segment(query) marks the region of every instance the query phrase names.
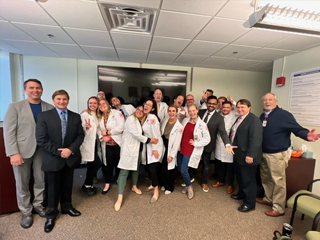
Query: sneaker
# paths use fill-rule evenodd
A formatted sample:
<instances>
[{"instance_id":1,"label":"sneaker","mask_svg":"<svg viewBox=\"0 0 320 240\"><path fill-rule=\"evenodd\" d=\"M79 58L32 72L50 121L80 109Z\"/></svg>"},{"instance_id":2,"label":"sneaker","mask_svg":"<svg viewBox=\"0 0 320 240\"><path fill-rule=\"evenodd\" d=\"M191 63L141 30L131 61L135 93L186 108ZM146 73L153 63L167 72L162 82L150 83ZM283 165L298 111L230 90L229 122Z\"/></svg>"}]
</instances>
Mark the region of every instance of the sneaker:
<instances>
[{"instance_id":1,"label":"sneaker","mask_svg":"<svg viewBox=\"0 0 320 240\"><path fill-rule=\"evenodd\" d=\"M168 190L165 190L164 194L167 195L171 194L172 192Z\"/></svg>"},{"instance_id":2,"label":"sneaker","mask_svg":"<svg viewBox=\"0 0 320 240\"><path fill-rule=\"evenodd\" d=\"M161 188L161 191L165 191L165 187L163 185Z\"/></svg>"},{"instance_id":3,"label":"sneaker","mask_svg":"<svg viewBox=\"0 0 320 240\"><path fill-rule=\"evenodd\" d=\"M209 190L209 188L207 184L202 184L202 189L204 192L208 192Z\"/></svg>"},{"instance_id":4,"label":"sneaker","mask_svg":"<svg viewBox=\"0 0 320 240\"><path fill-rule=\"evenodd\" d=\"M190 181L192 184L195 180L195 178L192 178ZM182 187L186 187L186 184L184 183L181 184Z\"/></svg>"},{"instance_id":5,"label":"sneaker","mask_svg":"<svg viewBox=\"0 0 320 240\"><path fill-rule=\"evenodd\" d=\"M81 190L85 192L88 196L91 196L96 194L96 192L93 188L93 186L86 187L84 184L81 188Z\"/></svg>"}]
</instances>

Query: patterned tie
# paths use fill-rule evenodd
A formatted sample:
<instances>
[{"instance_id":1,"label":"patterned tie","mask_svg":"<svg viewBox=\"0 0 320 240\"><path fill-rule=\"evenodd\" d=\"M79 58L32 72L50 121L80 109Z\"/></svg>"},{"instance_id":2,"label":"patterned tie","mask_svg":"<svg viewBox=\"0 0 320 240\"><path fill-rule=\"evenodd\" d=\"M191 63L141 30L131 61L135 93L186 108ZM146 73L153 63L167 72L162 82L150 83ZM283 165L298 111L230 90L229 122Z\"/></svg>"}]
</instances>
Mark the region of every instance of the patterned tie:
<instances>
[{"instance_id":1,"label":"patterned tie","mask_svg":"<svg viewBox=\"0 0 320 240\"><path fill-rule=\"evenodd\" d=\"M203 121L204 121L206 124L210 115L209 111Z\"/></svg>"},{"instance_id":2,"label":"patterned tie","mask_svg":"<svg viewBox=\"0 0 320 240\"><path fill-rule=\"evenodd\" d=\"M237 121L233 126L231 130L231 142L235 141L234 140L235 135L238 127L241 123L242 121L242 117L239 117L237 120Z\"/></svg>"},{"instance_id":3,"label":"patterned tie","mask_svg":"<svg viewBox=\"0 0 320 240\"><path fill-rule=\"evenodd\" d=\"M67 126L66 113L67 112L63 111L61 113L61 119L62 135L62 145L64 144L64 140L66 133Z\"/></svg>"}]
</instances>

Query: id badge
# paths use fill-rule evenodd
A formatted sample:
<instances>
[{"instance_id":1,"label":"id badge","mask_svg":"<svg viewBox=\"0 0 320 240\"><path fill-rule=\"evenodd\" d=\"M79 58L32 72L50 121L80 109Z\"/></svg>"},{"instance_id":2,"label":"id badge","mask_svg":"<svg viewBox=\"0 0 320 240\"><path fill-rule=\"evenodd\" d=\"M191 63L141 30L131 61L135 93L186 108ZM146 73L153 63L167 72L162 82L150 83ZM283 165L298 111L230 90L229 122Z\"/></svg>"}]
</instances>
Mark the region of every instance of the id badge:
<instances>
[{"instance_id":1,"label":"id badge","mask_svg":"<svg viewBox=\"0 0 320 240\"><path fill-rule=\"evenodd\" d=\"M266 127L267 123L267 121L265 119L262 123L262 126L265 127Z\"/></svg>"}]
</instances>

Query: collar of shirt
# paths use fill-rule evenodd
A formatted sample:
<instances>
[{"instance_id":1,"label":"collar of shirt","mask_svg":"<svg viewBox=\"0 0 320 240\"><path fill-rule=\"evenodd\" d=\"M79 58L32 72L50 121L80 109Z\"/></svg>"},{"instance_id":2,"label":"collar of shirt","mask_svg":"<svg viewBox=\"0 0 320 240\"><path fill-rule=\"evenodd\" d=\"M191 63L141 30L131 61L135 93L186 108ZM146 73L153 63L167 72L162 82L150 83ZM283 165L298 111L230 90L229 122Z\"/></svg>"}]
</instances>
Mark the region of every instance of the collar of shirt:
<instances>
[{"instance_id":1,"label":"collar of shirt","mask_svg":"<svg viewBox=\"0 0 320 240\"><path fill-rule=\"evenodd\" d=\"M242 121L243 121L250 112L249 111L246 115L242 116L240 116L239 115L239 119L241 117Z\"/></svg>"},{"instance_id":2,"label":"collar of shirt","mask_svg":"<svg viewBox=\"0 0 320 240\"><path fill-rule=\"evenodd\" d=\"M56 108L57 111L60 118L61 118L61 112L64 111L65 111L66 114L65 115L66 121L68 121L68 109L64 110L62 110L58 108Z\"/></svg>"}]
</instances>

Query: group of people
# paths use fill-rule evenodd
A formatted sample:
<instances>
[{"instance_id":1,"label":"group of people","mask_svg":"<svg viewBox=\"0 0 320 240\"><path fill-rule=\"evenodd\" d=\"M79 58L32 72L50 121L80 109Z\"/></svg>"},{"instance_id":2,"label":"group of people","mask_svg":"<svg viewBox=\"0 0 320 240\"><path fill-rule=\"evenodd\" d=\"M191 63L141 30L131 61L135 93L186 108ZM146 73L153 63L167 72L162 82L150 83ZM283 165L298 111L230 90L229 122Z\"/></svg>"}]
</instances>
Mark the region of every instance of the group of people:
<instances>
[{"instance_id":1,"label":"group of people","mask_svg":"<svg viewBox=\"0 0 320 240\"><path fill-rule=\"evenodd\" d=\"M182 192L190 199L194 198L192 169L197 169L201 159L203 163L201 174L201 186L204 193L209 191L208 181L211 156L214 152L216 165L215 169L218 179L211 187L220 187L225 185L228 175L228 184L227 191L233 199L244 200L238 209L241 213L255 210L255 202L273 206L264 213L270 216L280 216L284 214L286 194L285 173L289 158L288 149L291 145L290 136L291 132L297 136L308 141L317 141L320 135L301 127L290 113L278 107L276 96L269 92L262 97L264 112L258 119L251 111L251 102L246 99L241 99L236 102L230 97L216 97L210 89L204 92L200 101L196 105L193 95L178 95L170 106L162 102L162 92L159 88L154 91L154 99L147 99L143 105L135 107L121 103L117 97L112 97L109 102L102 91L88 99L86 108L80 115L68 110L69 96L65 90L58 90L53 93L52 98L54 106L41 100L43 90L41 82L36 79L28 79L24 84L24 90L27 96L26 100L10 104L4 119L4 136L6 152L12 165L16 182L17 202L22 215L20 225L24 228L29 228L33 223L32 211L47 219L44 226L45 232L51 232L54 227L56 218L59 213L58 206L60 202L61 213L76 217L82 213L74 208L71 201L74 168L78 166L82 160L87 162L86 178L81 189L89 196L96 194L100 189L94 186L93 181L101 165L105 183L101 192L104 196L109 192L114 171L118 185L118 196L114 206L115 211L120 211L125 187L130 171L132 179L132 191L139 195L143 193L138 186L139 167L141 163L145 165L151 184L145 191L152 191L151 204L158 202L161 189L167 195L174 191L174 170L177 166L184 182ZM256 172L259 165L265 194L264 198L257 198ZM30 202L29 182L31 168L34 176L34 201ZM47 210L43 206L45 184L48 200ZM239 188L237 193L232 195L235 175ZM99 151L103 157L100 161Z\"/></svg>"}]
</instances>

